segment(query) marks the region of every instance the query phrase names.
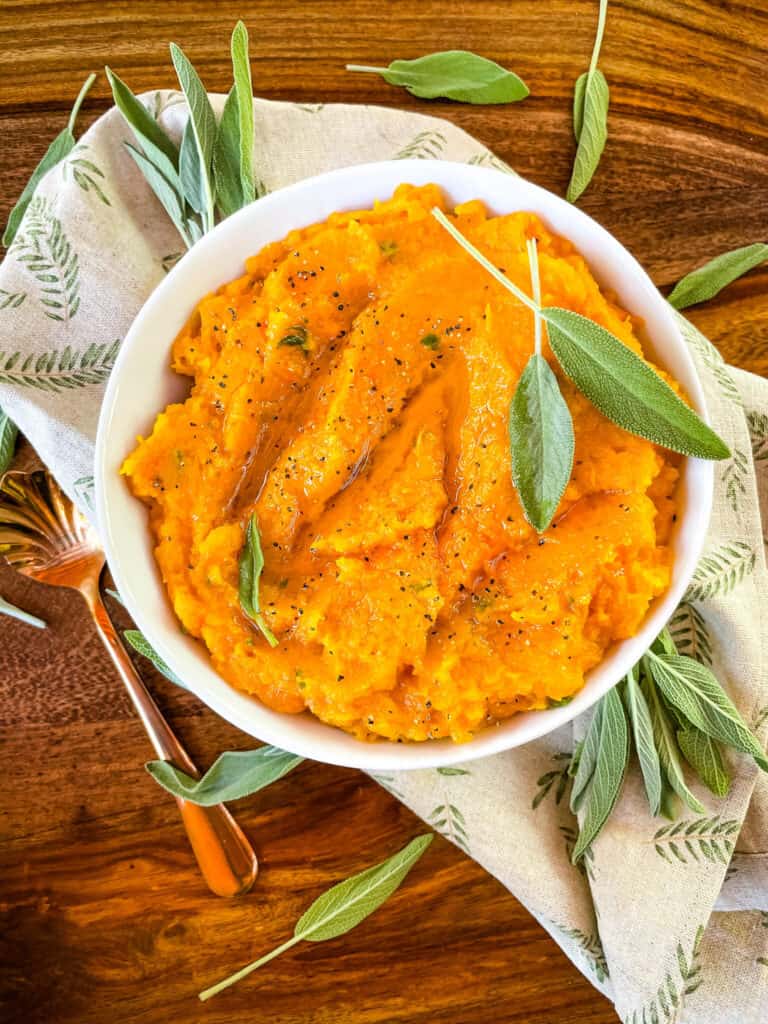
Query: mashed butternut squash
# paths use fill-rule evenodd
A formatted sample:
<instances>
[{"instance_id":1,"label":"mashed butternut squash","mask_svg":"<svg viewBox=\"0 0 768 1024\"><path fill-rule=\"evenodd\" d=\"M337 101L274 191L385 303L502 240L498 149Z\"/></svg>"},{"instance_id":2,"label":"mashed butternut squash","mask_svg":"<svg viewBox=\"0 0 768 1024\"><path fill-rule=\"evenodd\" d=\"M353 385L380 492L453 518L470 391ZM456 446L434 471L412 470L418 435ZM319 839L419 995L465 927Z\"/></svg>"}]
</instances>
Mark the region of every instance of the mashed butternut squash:
<instances>
[{"instance_id":1,"label":"mashed butternut squash","mask_svg":"<svg viewBox=\"0 0 768 1024\"><path fill-rule=\"evenodd\" d=\"M552 525L541 537L527 524L512 484L507 422L510 399L533 346L533 315L471 259L430 216L430 208L446 204L437 186L404 186L371 210L341 213L266 247L246 263L246 274L203 299L173 346L173 368L194 378L189 398L160 412L152 432L126 460L123 470L135 494L149 505L157 559L175 611L185 630L205 642L217 671L232 684L283 712L309 711L358 737L416 741L445 737L461 741L523 709L544 708L575 693L610 645L636 632L653 598L668 587L678 458L608 422L555 368L574 420L576 447L573 475ZM520 286L530 291L526 237L537 237L544 304L567 307L597 321L642 355L631 317L600 291L582 257L531 213L491 217L479 200L456 208L458 227ZM256 513L265 557L260 606L279 643L274 650L239 608L238 559L251 513Z\"/></svg>"}]
</instances>

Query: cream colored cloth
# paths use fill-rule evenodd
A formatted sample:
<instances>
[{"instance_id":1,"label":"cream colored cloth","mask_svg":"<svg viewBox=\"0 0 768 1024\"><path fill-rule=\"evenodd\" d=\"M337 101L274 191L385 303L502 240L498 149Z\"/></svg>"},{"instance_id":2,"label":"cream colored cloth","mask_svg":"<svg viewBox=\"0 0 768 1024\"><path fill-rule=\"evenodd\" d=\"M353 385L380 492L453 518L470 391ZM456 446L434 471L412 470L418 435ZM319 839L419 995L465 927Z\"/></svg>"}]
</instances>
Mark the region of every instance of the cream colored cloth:
<instances>
[{"instance_id":1,"label":"cream colored cloth","mask_svg":"<svg viewBox=\"0 0 768 1024\"><path fill-rule=\"evenodd\" d=\"M376 775L379 782L491 872L523 902L592 983L614 1001L620 1018L633 1024L679 1021L689 1024L764 1024L768 1019L768 782L745 757L730 758L735 783L722 801L696 786L707 816L686 815L678 827L650 818L635 765L616 811L582 867L573 867L568 856L577 830L563 790L567 757L584 724L582 720L523 748L454 769ZM182 250L179 238L121 143L133 135L113 109L95 123L63 165L50 172L41 184L0 271L0 401L79 505L91 514L93 445L102 391L119 344L140 307ZM675 626L700 656L708 656L748 722L765 738L768 710L765 645L768 590L763 544L768 498L768 382L725 366L710 342L682 321L704 383L715 426L734 451L734 459L717 467L717 492L706 554ZM507 168L474 139L443 120L393 110L359 106L296 105L255 101L258 176L269 191L338 166L401 157L456 160ZM143 98L167 128L178 135L187 111L177 94L161 92Z\"/></svg>"}]
</instances>

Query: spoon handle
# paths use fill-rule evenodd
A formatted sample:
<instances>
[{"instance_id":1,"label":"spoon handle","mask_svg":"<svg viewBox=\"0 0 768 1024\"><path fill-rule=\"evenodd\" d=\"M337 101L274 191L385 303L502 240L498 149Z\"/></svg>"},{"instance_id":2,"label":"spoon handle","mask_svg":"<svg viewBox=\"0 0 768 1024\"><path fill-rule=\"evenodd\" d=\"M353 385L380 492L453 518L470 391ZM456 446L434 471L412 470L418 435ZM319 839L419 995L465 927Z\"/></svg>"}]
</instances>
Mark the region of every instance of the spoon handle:
<instances>
[{"instance_id":1,"label":"spoon handle","mask_svg":"<svg viewBox=\"0 0 768 1024\"><path fill-rule=\"evenodd\" d=\"M252 887L258 871L257 858L248 840L224 804L206 807L176 798L190 843L206 883L215 894L226 897L242 895ZM164 718L137 672L120 640L98 593L84 593L99 634L124 683L136 711L143 724L158 757L168 761L189 775L199 778L199 772Z\"/></svg>"}]
</instances>

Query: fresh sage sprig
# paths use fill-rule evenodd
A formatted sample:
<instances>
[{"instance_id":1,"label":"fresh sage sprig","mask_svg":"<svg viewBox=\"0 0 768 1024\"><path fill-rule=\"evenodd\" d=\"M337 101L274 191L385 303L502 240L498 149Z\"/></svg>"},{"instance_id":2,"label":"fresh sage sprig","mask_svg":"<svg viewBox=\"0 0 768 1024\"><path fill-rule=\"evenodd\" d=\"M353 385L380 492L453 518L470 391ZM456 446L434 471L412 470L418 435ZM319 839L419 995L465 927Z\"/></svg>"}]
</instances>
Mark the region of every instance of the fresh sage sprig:
<instances>
[{"instance_id":1,"label":"fresh sage sprig","mask_svg":"<svg viewBox=\"0 0 768 1024\"><path fill-rule=\"evenodd\" d=\"M0 409L0 479L9 468L12 462L15 452L18 433L18 429L1 407Z\"/></svg>"},{"instance_id":2,"label":"fresh sage sprig","mask_svg":"<svg viewBox=\"0 0 768 1024\"><path fill-rule=\"evenodd\" d=\"M212 180L212 162L217 127L214 113L206 91L195 69L178 46L173 42L169 48L180 85L188 103L189 115L182 138L179 156L179 174L184 198L200 217L203 234L214 227L214 186Z\"/></svg>"},{"instance_id":3,"label":"fresh sage sprig","mask_svg":"<svg viewBox=\"0 0 768 1024\"><path fill-rule=\"evenodd\" d=\"M538 532L542 532L550 525L571 476L575 444L572 419L555 375L541 353L543 324L540 312L535 310L534 351L520 377L510 406L509 433L513 480L527 519ZM541 297L536 239L527 241L534 302L540 307Z\"/></svg>"},{"instance_id":4,"label":"fresh sage sprig","mask_svg":"<svg viewBox=\"0 0 768 1024\"><path fill-rule=\"evenodd\" d=\"M709 300L738 278L768 260L768 243L755 243L720 255L693 271L679 281L668 297L668 301L678 310Z\"/></svg>"},{"instance_id":5,"label":"fresh sage sprig","mask_svg":"<svg viewBox=\"0 0 768 1024\"><path fill-rule=\"evenodd\" d=\"M676 720L664 701L651 675L641 671L640 679L641 690L646 700L652 724L654 740L660 763L661 790L660 813L673 821L678 815L678 799L696 813L704 813L705 809L703 805L687 786L682 763L683 759L676 738Z\"/></svg>"},{"instance_id":6,"label":"fresh sage sprig","mask_svg":"<svg viewBox=\"0 0 768 1024\"><path fill-rule=\"evenodd\" d=\"M248 54L248 33L243 23L239 21L233 32L231 42L231 55L234 79L234 83L227 98L217 132L213 155L213 165L217 204L225 217L256 199L253 154L254 145L253 92L250 65Z\"/></svg>"},{"instance_id":7,"label":"fresh sage sprig","mask_svg":"<svg viewBox=\"0 0 768 1024\"><path fill-rule=\"evenodd\" d=\"M7 247L13 242L24 214L39 183L47 172L61 162L72 150L76 143L74 132L76 120L82 104L96 77L96 74L90 74L83 84L72 108L67 125L50 144L42 159L38 164L11 212L2 239L2 244Z\"/></svg>"},{"instance_id":8,"label":"fresh sage sprig","mask_svg":"<svg viewBox=\"0 0 768 1024\"><path fill-rule=\"evenodd\" d=\"M417 837L392 857L334 886L321 895L298 920L292 937L267 954L218 983L199 993L199 1000L205 1001L237 982L301 941L324 941L336 938L350 931L381 906L400 886L411 869L431 843L433 836L429 834Z\"/></svg>"},{"instance_id":9,"label":"fresh sage sprig","mask_svg":"<svg viewBox=\"0 0 768 1024\"><path fill-rule=\"evenodd\" d=\"M669 706L673 707L686 724L711 739L751 756L762 769L768 772L768 758L709 668L693 659L674 653L657 653L651 648L644 658L645 670L654 680Z\"/></svg>"},{"instance_id":10,"label":"fresh sage sprig","mask_svg":"<svg viewBox=\"0 0 768 1024\"><path fill-rule=\"evenodd\" d=\"M202 778L196 780L165 760L154 760L145 764L146 769L159 785L175 796L203 806L209 806L238 799L257 792L281 778L303 762L303 758L272 746L263 746L255 750L222 753Z\"/></svg>"},{"instance_id":11,"label":"fresh sage sprig","mask_svg":"<svg viewBox=\"0 0 768 1024\"><path fill-rule=\"evenodd\" d=\"M662 788L661 767L658 752L654 742L653 723L648 705L638 682L636 669L632 667L626 676L622 693L634 744L643 778L650 809L653 816L659 815L661 807Z\"/></svg>"},{"instance_id":12,"label":"fresh sage sprig","mask_svg":"<svg viewBox=\"0 0 768 1024\"><path fill-rule=\"evenodd\" d=\"M126 141L126 147L188 248L214 226L217 214L226 217L256 198L253 165L254 134L251 75L248 53L248 35L244 23L238 22L232 34L231 49L234 82L218 126L207 94L192 64L176 44L171 44L171 55L180 85L189 106L189 117L179 146L168 136L140 101L110 68L106 68L115 103L132 129L140 148Z\"/></svg>"},{"instance_id":13,"label":"fresh sage sprig","mask_svg":"<svg viewBox=\"0 0 768 1024\"><path fill-rule=\"evenodd\" d=\"M706 808L687 786L683 766L685 762L705 786L717 796L727 795L731 781L720 748L727 747L750 756L761 769L768 772L768 757L710 669L691 658L678 654L669 631L665 629L621 684L608 693L596 706L587 734L572 758L569 774L573 776L570 807L581 815L580 835L571 856L574 862L583 856L608 819L620 795L629 760L631 735L639 761L651 812L673 819L678 815L678 799L696 813L706 813Z\"/></svg>"},{"instance_id":14,"label":"fresh sage sprig","mask_svg":"<svg viewBox=\"0 0 768 1024\"><path fill-rule=\"evenodd\" d=\"M271 647L276 647L278 642L265 620L260 607L259 585L264 563L257 520L255 514L250 518L246 531L246 541L241 553L239 563L239 598L241 606L246 614L259 628Z\"/></svg>"},{"instance_id":15,"label":"fresh sage sprig","mask_svg":"<svg viewBox=\"0 0 768 1024\"><path fill-rule=\"evenodd\" d=\"M138 630L132 629L124 631L123 635L128 644L138 653L151 662L160 673L171 682L187 690L187 687L177 674L173 671L149 643L143 633Z\"/></svg>"},{"instance_id":16,"label":"fresh sage sprig","mask_svg":"<svg viewBox=\"0 0 768 1024\"><path fill-rule=\"evenodd\" d=\"M573 203L584 192L595 173L607 140L607 118L609 103L609 88L604 75L597 65L604 34L607 10L607 0L600 0L597 30L589 69L576 80L574 91L573 124L577 147L571 178L567 191L567 199Z\"/></svg>"},{"instance_id":17,"label":"fresh sage sprig","mask_svg":"<svg viewBox=\"0 0 768 1024\"><path fill-rule=\"evenodd\" d=\"M411 60L394 60L386 68L351 64L346 66L348 71L378 74L390 84L403 87L414 96L427 99L444 98L470 104L501 104L520 101L530 94L528 88L521 78L492 61L468 51L452 50L431 54Z\"/></svg>"},{"instance_id":18,"label":"fresh sage sprig","mask_svg":"<svg viewBox=\"0 0 768 1024\"><path fill-rule=\"evenodd\" d=\"M8 470L14 455L18 431L15 425L0 407L0 478ZM0 597L0 613L39 628L46 628L46 623L39 618L29 613Z\"/></svg>"},{"instance_id":19,"label":"fresh sage sprig","mask_svg":"<svg viewBox=\"0 0 768 1024\"><path fill-rule=\"evenodd\" d=\"M29 613L0 597L0 614L8 616L38 628L46 628L46 623L41 619Z\"/></svg>"},{"instance_id":20,"label":"fresh sage sprig","mask_svg":"<svg viewBox=\"0 0 768 1024\"><path fill-rule=\"evenodd\" d=\"M578 768L573 783L571 798L571 809L575 813L583 807L584 811L578 837L572 853L572 861L579 860L602 829L613 810L620 794L629 763L629 731L620 696L615 687L605 696L597 707L580 753Z\"/></svg>"},{"instance_id":21,"label":"fresh sage sprig","mask_svg":"<svg viewBox=\"0 0 768 1024\"><path fill-rule=\"evenodd\" d=\"M699 418L651 368L647 363L606 329L577 313L556 307L543 307L527 295L478 250L439 209L433 208L433 215L461 246L500 283L535 313L539 314L547 324L550 348L564 372L581 392L609 419L627 431L685 455L708 459L724 459L730 455L729 449L716 433Z\"/></svg>"},{"instance_id":22,"label":"fresh sage sprig","mask_svg":"<svg viewBox=\"0 0 768 1024\"><path fill-rule=\"evenodd\" d=\"M0 407L0 478L8 469L12 461L15 451L16 442L18 434L18 429L4 411Z\"/></svg>"}]
</instances>

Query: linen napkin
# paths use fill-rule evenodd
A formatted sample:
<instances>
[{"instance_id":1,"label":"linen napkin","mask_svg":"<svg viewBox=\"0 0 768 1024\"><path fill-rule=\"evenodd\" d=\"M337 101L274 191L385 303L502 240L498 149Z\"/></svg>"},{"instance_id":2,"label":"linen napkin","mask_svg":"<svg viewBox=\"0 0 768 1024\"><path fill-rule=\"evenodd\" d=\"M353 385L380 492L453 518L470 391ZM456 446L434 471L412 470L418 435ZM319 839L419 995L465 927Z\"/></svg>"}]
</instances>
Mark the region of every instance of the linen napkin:
<instances>
[{"instance_id":1,"label":"linen napkin","mask_svg":"<svg viewBox=\"0 0 768 1024\"><path fill-rule=\"evenodd\" d=\"M768 1018L768 783L747 758L732 756L733 787L724 800L693 786L708 811L703 817L688 813L677 826L650 817L636 766L630 772L620 804L586 860L576 868L569 860L577 826L564 795L567 758L586 725L584 719L519 749L459 767L375 775L375 779L500 880L519 898L593 984L614 1001L618 1015L628 1024L763 1024ZM43 179L0 270L0 401L80 508L92 517L93 445L103 388L120 343L140 307L182 252L181 241L121 143L133 134L113 108L87 131L70 156ZM683 651L709 660L749 724L764 738L768 725L767 628L768 591L763 524L768 522L768 382L726 366L714 347L681 316L681 324L701 375L714 424L735 455L717 468L716 498L706 553L672 626ZM289 104L255 100L258 175L268 191L339 166L393 158L451 159L511 170L475 139L441 119L367 106ZM187 117L180 94L163 91L144 95L143 102L177 138ZM224 97L211 98L219 111Z\"/></svg>"}]
</instances>

